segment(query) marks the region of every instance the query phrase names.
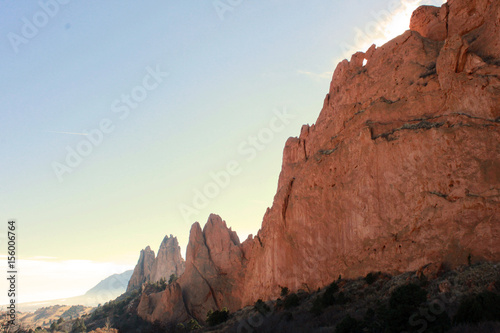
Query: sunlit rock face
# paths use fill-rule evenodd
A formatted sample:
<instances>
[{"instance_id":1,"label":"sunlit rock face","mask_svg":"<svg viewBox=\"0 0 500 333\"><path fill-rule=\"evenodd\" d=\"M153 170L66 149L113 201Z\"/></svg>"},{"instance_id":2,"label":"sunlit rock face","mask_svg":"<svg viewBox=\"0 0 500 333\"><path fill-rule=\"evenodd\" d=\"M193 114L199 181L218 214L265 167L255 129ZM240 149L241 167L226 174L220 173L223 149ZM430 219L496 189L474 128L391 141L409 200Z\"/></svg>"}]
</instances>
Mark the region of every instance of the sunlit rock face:
<instances>
[{"instance_id":1,"label":"sunlit rock face","mask_svg":"<svg viewBox=\"0 0 500 333\"><path fill-rule=\"evenodd\" d=\"M246 263L238 236L226 224L219 216L211 214L202 231L199 223L192 224L186 257L185 271L176 282L169 285L166 290L159 293L148 294L146 288L141 297L137 312L143 319L151 321L159 321L166 324L177 321L181 318L185 318L189 315L203 322L206 317L208 311L226 307L233 310L241 308L243 296L242 283L244 279L244 264Z\"/></svg>"},{"instance_id":2,"label":"sunlit rock face","mask_svg":"<svg viewBox=\"0 0 500 333\"><path fill-rule=\"evenodd\" d=\"M161 244L156 257L154 253L149 246L145 249L141 251L140 257L127 287L127 291L140 288L144 282L157 282L162 279L169 280L172 274L178 277L184 272L185 264L180 252L180 247L177 238L171 235L165 237Z\"/></svg>"},{"instance_id":3,"label":"sunlit rock face","mask_svg":"<svg viewBox=\"0 0 500 333\"><path fill-rule=\"evenodd\" d=\"M422 6L412 15L411 30L380 47L372 47L365 53L358 53L338 64L316 125L303 126L299 138L289 138L284 148L282 169L273 206L266 211L259 233L242 243L219 216L211 215L203 230L198 223L193 225L188 246L185 272L178 281L186 314L203 321L208 310L226 306L232 311L261 299L277 297L282 285L294 290L316 290L339 277L358 277L373 271L399 272L417 269L428 263L442 263L453 266L471 261L500 261L500 37L500 1L451 0L440 8ZM169 301L161 296L157 301L163 308L162 322L170 320L169 313L181 313L164 304ZM164 292L179 300L178 286L174 286Z\"/></svg>"},{"instance_id":4,"label":"sunlit rock face","mask_svg":"<svg viewBox=\"0 0 500 333\"><path fill-rule=\"evenodd\" d=\"M320 115L315 125L303 127L299 138L290 138L285 147L281 175L273 206L265 215L262 228L252 243L246 276L243 304L249 304L259 298L277 297L280 286L310 290L323 286L339 276L356 277L375 270L392 272L414 270L430 262L444 262L451 266L466 262L469 255L475 260L500 260L500 143L500 1L454 0L440 7L421 7L412 16L411 29L383 46L353 55L350 61L344 60L336 69Z\"/></svg>"},{"instance_id":5,"label":"sunlit rock face","mask_svg":"<svg viewBox=\"0 0 500 333\"><path fill-rule=\"evenodd\" d=\"M152 268L151 277L152 282L160 281L163 277L167 282L172 274L178 277L182 275L184 271L185 267L185 263L181 255L180 248L177 238L171 235L170 236L166 236L162 242L158 251L157 256Z\"/></svg>"}]
</instances>

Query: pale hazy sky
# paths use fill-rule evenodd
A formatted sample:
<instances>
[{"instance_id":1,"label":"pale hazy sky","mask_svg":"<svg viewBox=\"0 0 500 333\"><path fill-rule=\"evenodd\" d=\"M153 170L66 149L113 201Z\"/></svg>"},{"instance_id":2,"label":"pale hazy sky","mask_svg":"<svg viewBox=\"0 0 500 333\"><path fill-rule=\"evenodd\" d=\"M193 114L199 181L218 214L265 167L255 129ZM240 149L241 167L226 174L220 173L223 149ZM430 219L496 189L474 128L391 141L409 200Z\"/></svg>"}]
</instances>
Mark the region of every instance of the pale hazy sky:
<instances>
[{"instance_id":1,"label":"pale hazy sky","mask_svg":"<svg viewBox=\"0 0 500 333\"><path fill-rule=\"evenodd\" d=\"M238 233L242 242L250 232L255 234L276 191L284 143L288 137L298 135L302 124L314 123L320 111L336 64L356 50L365 51L374 41L379 45L407 29L411 11L422 3L440 5L443 1L354 0L350 1L322 0L318 1L278 0L229 1L84 1L57 0L27 1L4 0L0 2L0 214L1 256L6 254L5 235L8 219L16 219L19 228L18 243L20 260L20 302L80 295L105 277L134 267L141 248L149 245L156 251L165 234L177 235L184 252L191 223L198 221L203 225L210 213L218 213ZM3 278L0 290L7 288Z\"/></svg>"}]
</instances>

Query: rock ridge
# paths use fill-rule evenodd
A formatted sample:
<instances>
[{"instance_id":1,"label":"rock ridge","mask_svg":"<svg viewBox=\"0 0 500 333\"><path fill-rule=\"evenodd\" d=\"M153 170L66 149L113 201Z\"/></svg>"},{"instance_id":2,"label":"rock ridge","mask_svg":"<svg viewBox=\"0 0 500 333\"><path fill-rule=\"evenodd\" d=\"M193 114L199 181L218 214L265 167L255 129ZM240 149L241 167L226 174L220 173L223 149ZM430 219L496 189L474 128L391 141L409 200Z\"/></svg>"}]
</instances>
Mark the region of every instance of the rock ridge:
<instances>
[{"instance_id":1,"label":"rock ridge","mask_svg":"<svg viewBox=\"0 0 500 333\"><path fill-rule=\"evenodd\" d=\"M329 284L339 276L353 278L375 271L394 273L417 270L430 263L441 263L452 268L470 260L500 262L500 81L500 2L489 0L450 0L441 7L422 6L412 16L409 30L380 47L373 46L341 62L335 70L323 107L315 124L303 126L298 137L288 139L284 147L282 167L272 207L266 210L259 233L242 242L218 215L210 215L203 229L197 221L191 228L184 274L160 296L141 301L139 315L148 320L158 320L165 323L188 316L204 321L207 311L225 307L235 310L261 299L277 298L283 285L294 291L301 289L311 291ZM140 264L145 275L149 266Z\"/></svg>"},{"instance_id":2,"label":"rock ridge","mask_svg":"<svg viewBox=\"0 0 500 333\"><path fill-rule=\"evenodd\" d=\"M185 267L185 262L181 255L177 238L171 235L169 236L165 236L160 246L156 257L154 251L148 246L143 250L141 250L140 256L126 290L129 291L140 288L144 283L151 282L157 282L164 278L167 282L172 274L178 277L183 274Z\"/></svg>"}]
</instances>

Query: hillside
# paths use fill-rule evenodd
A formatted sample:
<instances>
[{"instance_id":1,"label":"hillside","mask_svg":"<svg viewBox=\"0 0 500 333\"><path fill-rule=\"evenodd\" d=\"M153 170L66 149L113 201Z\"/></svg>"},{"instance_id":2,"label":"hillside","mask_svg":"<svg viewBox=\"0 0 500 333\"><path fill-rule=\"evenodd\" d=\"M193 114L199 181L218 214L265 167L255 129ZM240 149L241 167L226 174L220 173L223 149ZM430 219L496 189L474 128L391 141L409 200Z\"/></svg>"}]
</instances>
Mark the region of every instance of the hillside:
<instances>
[{"instance_id":1,"label":"hillside","mask_svg":"<svg viewBox=\"0 0 500 333\"><path fill-rule=\"evenodd\" d=\"M301 289L296 293L291 292L285 293L280 289L281 296L264 302L259 301L238 311L230 311L226 321L212 326L189 320L181 324L166 324L146 322L136 315L140 301L146 295L154 295L156 289L151 285L145 285L142 291L133 291L97 310L86 319L87 329L95 329L102 326L105 318L115 318L110 325L124 332L140 331L145 332L222 332L227 333L258 332L262 333L313 332L359 333L364 332L442 332L463 333L470 332L493 333L500 331L500 264L483 263L459 266L454 271L438 265L429 265L417 271L408 272L393 276L382 272L372 272L363 277L352 279L336 278L323 288L310 292Z\"/></svg>"},{"instance_id":2,"label":"hillside","mask_svg":"<svg viewBox=\"0 0 500 333\"><path fill-rule=\"evenodd\" d=\"M40 327L44 327L48 328L53 322L57 322L61 318L66 321L80 317L91 313L92 309L91 307L86 307L79 305L55 305L53 306L41 308L33 312L18 313L18 320L22 327L26 329Z\"/></svg>"}]
</instances>

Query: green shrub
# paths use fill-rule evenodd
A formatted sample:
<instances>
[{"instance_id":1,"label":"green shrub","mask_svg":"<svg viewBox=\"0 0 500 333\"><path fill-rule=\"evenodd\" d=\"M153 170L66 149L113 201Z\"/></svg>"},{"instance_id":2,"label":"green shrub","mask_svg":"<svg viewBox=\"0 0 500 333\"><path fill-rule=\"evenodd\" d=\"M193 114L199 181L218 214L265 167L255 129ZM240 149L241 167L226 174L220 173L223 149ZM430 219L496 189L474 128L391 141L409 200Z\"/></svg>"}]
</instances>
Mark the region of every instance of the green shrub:
<instances>
[{"instance_id":1,"label":"green shrub","mask_svg":"<svg viewBox=\"0 0 500 333\"><path fill-rule=\"evenodd\" d=\"M287 311L287 312L284 313L283 318L288 322L293 321L294 318L292 313Z\"/></svg>"},{"instance_id":2,"label":"green shrub","mask_svg":"<svg viewBox=\"0 0 500 333\"><path fill-rule=\"evenodd\" d=\"M284 301L284 305L285 309L290 309L290 308L298 306L300 303L299 297L294 293L287 296Z\"/></svg>"},{"instance_id":3,"label":"green shrub","mask_svg":"<svg viewBox=\"0 0 500 333\"><path fill-rule=\"evenodd\" d=\"M421 288L417 285L412 283L410 284L404 285L397 288L391 293L389 304L391 308L410 307L416 307L427 300L427 295L426 291Z\"/></svg>"},{"instance_id":4,"label":"green shrub","mask_svg":"<svg viewBox=\"0 0 500 333\"><path fill-rule=\"evenodd\" d=\"M83 319L79 318L77 318L74 323L73 323L71 332L74 333L86 332L86 327L84 322Z\"/></svg>"},{"instance_id":5,"label":"green shrub","mask_svg":"<svg viewBox=\"0 0 500 333\"><path fill-rule=\"evenodd\" d=\"M254 305L254 309L260 313L263 314L269 313L271 310L269 306L264 302L261 300L263 299L259 299Z\"/></svg>"},{"instance_id":6,"label":"green shrub","mask_svg":"<svg viewBox=\"0 0 500 333\"><path fill-rule=\"evenodd\" d=\"M415 328L408 325L410 325L409 321L411 316L415 313L417 313L419 305L427 300L427 292L415 284L408 284L396 288L391 294L389 302L389 308L382 315L386 321L389 332L401 332L407 330L412 330Z\"/></svg>"},{"instance_id":7,"label":"green shrub","mask_svg":"<svg viewBox=\"0 0 500 333\"><path fill-rule=\"evenodd\" d=\"M374 283L378 278L378 274L370 272L365 277L365 282L370 285Z\"/></svg>"},{"instance_id":8,"label":"green shrub","mask_svg":"<svg viewBox=\"0 0 500 333\"><path fill-rule=\"evenodd\" d=\"M316 315L320 315L323 312L324 308L322 297L319 296L315 298L313 302L313 305L310 311L314 314Z\"/></svg>"},{"instance_id":9,"label":"green shrub","mask_svg":"<svg viewBox=\"0 0 500 333\"><path fill-rule=\"evenodd\" d=\"M433 333L441 333L448 332L451 328L452 327L450 318L446 312L446 311L438 315L436 315L436 319L434 321L428 322L428 326L426 330L426 332Z\"/></svg>"},{"instance_id":10,"label":"green shrub","mask_svg":"<svg viewBox=\"0 0 500 333\"><path fill-rule=\"evenodd\" d=\"M336 302L335 293L338 292L339 288L337 283L333 281L326 289L324 293L320 296L319 296L313 301L313 305L311 309L311 312L317 315L321 314L323 310L327 307L335 304ZM344 299L343 297L342 299L343 293L341 296L342 300Z\"/></svg>"},{"instance_id":11,"label":"green shrub","mask_svg":"<svg viewBox=\"0 0 500 333\"><path fill-rule=\"evenodd\" d=\"M207 324L210 326L215 326L224 322L228 320L229 318L229 311L227 308L223 308L223 309L219 311L219 310L214 311L210 310L207 314Z\"/></svg>"},{"instance_id":12,"label":"green shrub","mask_svg":"<svg viewBox=\"0 0 500 333\"><path fill-rule=\"evenodd\" d=\"M280 296L282 297L286 297L289 293L289 289L286 287L282 287L281 290Z\"/></svg>"},{"instance_id":13,"label":"green shrub","mask_svg":"<svg viewBox=\"0 0 500 333\"><path fill-rule=\"evenodd\" d=\"M277 308L281 308L283 305L283 300L280 298L279 297L276 301L276 306Z\"/></svg>"},{"instance_id":14,"label":"green shrub","mask_svg":"<svg viewBox=\"0 0 500 333\"><path fill-rule=\"evenodd\" d=\"M486 291L479 294L467 297L462 300L456 315L454 319L455 323L478 323L482 321L500 321L500 296L490 291Z\"/></svg>"},{"instance_id":15,"label":"green shrub","mask_svg":"<svg viewBox=\"0 0 500 333\"><path fill-rule=\"evenodd\" d=\"M353 318L349 315L348 315L336 326L335 333L361 333L363 332L361 323L357 320Z\"/></svg>"},{"instance_id":16,"label":"green shrub","mask_svg":"<svg viewBox=\"0 0 500 333\"><path fill-rule=\"evenodd\" d=\"M334 282L328 286L322 296L322 302L324 307L327 307L332 305L335 303L335 299L334 294L339 290L338 283Z\"/></svg>"},{"instance_id":17,"label":"green shrub","mask_svg":"<svg viewBox=\"0 0 500 333\"><path fill-rule=\"evenodd\" d=\"M346 296L345 296L344 292L340 292L337 297L335 301L334 300L335 304L343 305L349 302L349 298Z\"/></svg>"},{"instance_id":18,"label":"green shrub","mask_svg":"<svg viewBox=\"0 0 500 333\"><path fill-rule=\"evenodd\" d=\"M176 281L178 278L176 275L177 274L171 274L169 278L168 284L170 284Z\"/></svg>"}]
</instances>

